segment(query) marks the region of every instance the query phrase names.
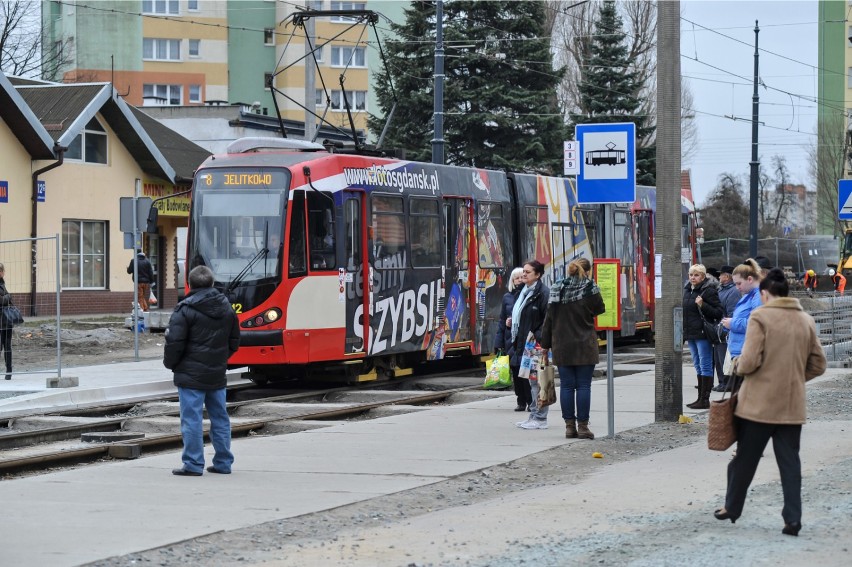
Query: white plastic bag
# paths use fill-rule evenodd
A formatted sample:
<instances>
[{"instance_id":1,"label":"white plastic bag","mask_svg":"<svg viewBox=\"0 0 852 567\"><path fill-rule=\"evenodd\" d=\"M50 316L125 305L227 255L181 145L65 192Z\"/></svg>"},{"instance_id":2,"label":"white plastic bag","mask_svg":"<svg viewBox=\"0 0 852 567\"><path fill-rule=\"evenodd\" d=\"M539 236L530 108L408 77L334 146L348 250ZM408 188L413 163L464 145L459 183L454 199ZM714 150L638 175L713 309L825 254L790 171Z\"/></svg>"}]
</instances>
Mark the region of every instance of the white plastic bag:
<instances>
[{"instance_id":1,"label":"white plastic bag","mask_svg":"<svg viewBox=\"0 0 852 567\"><path fill-rule=\"evenodd\" d=\"M149 296L148 303L152 305L156 305L158 302L156 297L153 292L153 290L150 290L150 294Z\"/></svg>"}]
</instances>

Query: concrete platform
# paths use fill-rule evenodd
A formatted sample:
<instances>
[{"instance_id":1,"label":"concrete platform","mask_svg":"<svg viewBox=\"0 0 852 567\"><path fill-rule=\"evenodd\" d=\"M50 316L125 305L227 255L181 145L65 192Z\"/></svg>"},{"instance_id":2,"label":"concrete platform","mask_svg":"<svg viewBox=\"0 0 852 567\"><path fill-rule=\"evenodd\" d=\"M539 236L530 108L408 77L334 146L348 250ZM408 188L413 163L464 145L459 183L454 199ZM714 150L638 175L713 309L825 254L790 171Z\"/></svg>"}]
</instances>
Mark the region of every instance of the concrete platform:
<instances>
[{"instance_id":1,"label":"concrete platform","mask_svg":"<svg viewBox=\"0 0 852 567\"><path fill-rule=\"evenodd\" d=\"M284 436L237 439L232 444L236 459L232 476L206 474L199 479L172 476L169 470L180 465L180 451L129 461L120 461L0 482L0 499L6 519L0 551L0 565L31 565L72 566L162 546L195 537L324 510L446 480L455 476L511 461L553 447L579 441L565 439L557 407L552 409L551 430L529 431L515 428L514 395L369 420L343 423ZM623 431L654 422L654 369L616 379L615 431ZM81 385L122 383L124 388L159 387L165 370L155 362L111 366L89 376L80 368ZM696 449L678 451L671 459L686 462L693 471L712 466L717 475L725 456ZM598 436L606 435L606 381L593 383L591 421ZM684 367L684 400L694 398L694 369ZM77 394L79 398L93 399L108 396L107 387L100 393ZM594 480L609 486L618 485L623 479ZM648 462L649 472L658 470L658 463ZM830 370L829 375L845 374L849 371ZM208 446L206 454L209 464L213 450ZM5 411L6 400L0 400L0 411Z\"/></svg>"}]
</instances>

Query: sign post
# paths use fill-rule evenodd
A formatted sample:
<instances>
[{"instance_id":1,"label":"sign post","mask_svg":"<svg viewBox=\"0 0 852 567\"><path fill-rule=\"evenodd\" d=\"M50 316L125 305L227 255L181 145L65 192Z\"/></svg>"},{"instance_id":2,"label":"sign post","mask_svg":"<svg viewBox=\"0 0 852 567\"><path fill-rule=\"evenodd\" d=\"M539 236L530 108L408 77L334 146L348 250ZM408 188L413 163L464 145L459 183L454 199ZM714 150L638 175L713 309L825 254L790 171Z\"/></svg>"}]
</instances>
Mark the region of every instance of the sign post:
<instances>
[{"instance_id":1,"label":"sign post","mask_svg":"<svg viewBox=\"0 0 852 567\"><path fill-rule=\"evenodd\" d=\"M580 172L577 178L577 199L579 204L604 204L604 237L606 258L612 258L616 255L613 246L614 237L612 231L613 222L611 205L617 203L633 203L636 199L635 123L612 123L608 124L580 124L576 126L576 137L581 150ZM608 306L613 305L616 312L616 326L600 327L606 329L607 363L608 437L614 438L614 381L613 358L613 330L620 328L620 290L616 282L614 303L604 303ZM612 277L612 267L606 267L601 274ZM620 269L616 268L617 279L620 280ZM597 274L599 269L597 260L594 265ZM605 322L612 323L608 317Z\"/></svg>"}]
</instances>

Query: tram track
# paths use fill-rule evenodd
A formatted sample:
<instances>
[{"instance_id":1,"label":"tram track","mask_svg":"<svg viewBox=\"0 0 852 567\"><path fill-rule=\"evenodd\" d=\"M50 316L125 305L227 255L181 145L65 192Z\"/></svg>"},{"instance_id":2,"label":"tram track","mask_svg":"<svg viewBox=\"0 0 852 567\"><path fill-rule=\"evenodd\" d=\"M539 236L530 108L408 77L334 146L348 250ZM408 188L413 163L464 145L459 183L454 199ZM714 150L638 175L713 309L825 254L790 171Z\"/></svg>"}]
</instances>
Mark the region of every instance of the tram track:
<instances>
[{"instance_id":1,"label":"tram track","mask_svg":"<svg viewBox=\"0 0 852 567\"><path fill-rule=\"evenodd\" d=\"M10 432L0 435L0 477L93 462L105 458L136 458L179 447L182 441L179 429L179 410L175 396L158 396L141 402L122 402L52 413L34 413L3 419ZM240 385L229 389L232 434L235 438L258 434L282 434L314 428L322 421L361 418L375 412L375 417L387 416L388 412L375 411L394 406L406 406L405 412L411 406L425 406L436 403L451 403L456 396L456 403L508 395L504 392L485 391L481 387L482 369L445 372L356 385L283 393L253 385ZM653 364L655 357L636 352L618 364ZM112 441L101 439L123 433L137 437ZM100 438L95 442L81 441L85 433ZM475 397L468 393L479 391Z\"/></svg>"}]
</instances>

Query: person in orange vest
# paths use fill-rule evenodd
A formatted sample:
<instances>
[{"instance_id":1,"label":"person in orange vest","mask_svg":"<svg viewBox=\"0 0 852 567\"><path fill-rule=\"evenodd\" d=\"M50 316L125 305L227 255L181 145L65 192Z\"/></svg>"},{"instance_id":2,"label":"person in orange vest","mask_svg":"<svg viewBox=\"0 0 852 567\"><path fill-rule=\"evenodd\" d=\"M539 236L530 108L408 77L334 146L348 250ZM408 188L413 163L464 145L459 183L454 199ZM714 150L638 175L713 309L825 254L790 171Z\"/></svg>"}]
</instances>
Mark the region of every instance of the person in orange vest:
<instances>
[{"instance_id":1,"label":"person in orange vest","mask_svg":"<svg viewBox=\"0 0 852 567\"><path fill-rule=\"evenodd\" d=\"M842 295L844 295L844 293L846 282L846 278L840 272L836 272L833 269L828 271L834 284L834 289Z\"/></svg>"},{"instance_id":2,"label":"person in orange vest","mask_svg":"<svg viewBox=\"0 0 852 567\"><path fill-rule=\"evenodd\" d=\"M817 277L814 270L810 269L806 271L803 281L809 296L812 297L817 287Z\"/></svg>"}]
</instances>

